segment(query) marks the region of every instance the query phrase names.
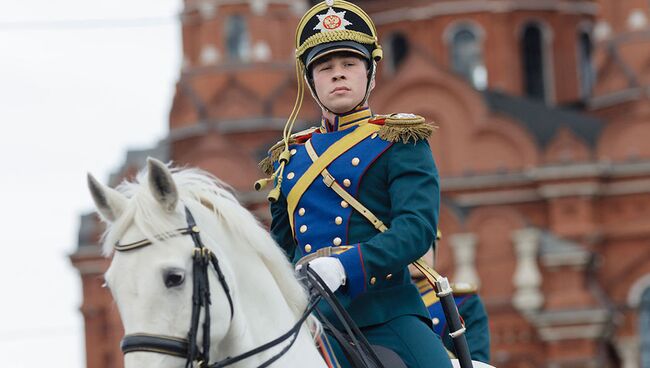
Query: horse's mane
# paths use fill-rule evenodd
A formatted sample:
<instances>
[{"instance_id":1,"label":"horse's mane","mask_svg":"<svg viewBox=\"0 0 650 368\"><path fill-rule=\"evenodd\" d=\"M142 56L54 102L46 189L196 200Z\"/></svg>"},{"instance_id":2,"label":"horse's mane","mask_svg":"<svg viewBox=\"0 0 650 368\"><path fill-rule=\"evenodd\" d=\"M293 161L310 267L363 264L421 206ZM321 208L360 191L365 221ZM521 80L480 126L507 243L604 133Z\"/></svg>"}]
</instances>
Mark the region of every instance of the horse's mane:
<instances>
[{"instance_id":1,"label":"horse's mane","mask_svg":"<svg viewBox=\"0 0 650 368\"><path fill-rule=\"evenodd\" d=\"M171 172L179 193L180 203L185 205L197 216L195 212L206 209L216 216L225 229L231 233L233 239L241 239L242 243L253 249L267 267L296 316L301 315L307 303L307 297L304 289L294 276L293 270L286 257L265 228L237 200L229 186L214 176L202 170L193 168L181 169L171 168ZM104 254L110 255L116 242L133 223L143 232L148 239L155 241L156 234L162 234L179 226L170 221L167 216L161 216L160 206L149 191L147 173L145 169L137 175L135 182L122 182L116 189L130 198L128 205L122 215L112 224L108 225L104 238Z\"/></svg>"}]
</instances>

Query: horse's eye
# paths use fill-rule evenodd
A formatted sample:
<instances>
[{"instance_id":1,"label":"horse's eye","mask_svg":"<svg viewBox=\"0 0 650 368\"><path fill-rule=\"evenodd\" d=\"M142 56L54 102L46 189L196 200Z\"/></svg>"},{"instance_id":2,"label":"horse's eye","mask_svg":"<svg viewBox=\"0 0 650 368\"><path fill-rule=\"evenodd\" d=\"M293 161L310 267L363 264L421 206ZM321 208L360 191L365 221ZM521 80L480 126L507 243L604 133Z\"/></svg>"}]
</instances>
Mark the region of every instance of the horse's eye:
<instances>
[{"instance_id":1,"label":"horse's eye","mask_svg":"<svg viewBox=\"0 0 650 368\"><path fill-rule=\"evenodd\" d=\"M169 269L164 271L163 276L163 280L166 287L169 288L180 286L184 281L184 277L185 275L183 270L177 269Z\"/></svg>"}]
</instances>

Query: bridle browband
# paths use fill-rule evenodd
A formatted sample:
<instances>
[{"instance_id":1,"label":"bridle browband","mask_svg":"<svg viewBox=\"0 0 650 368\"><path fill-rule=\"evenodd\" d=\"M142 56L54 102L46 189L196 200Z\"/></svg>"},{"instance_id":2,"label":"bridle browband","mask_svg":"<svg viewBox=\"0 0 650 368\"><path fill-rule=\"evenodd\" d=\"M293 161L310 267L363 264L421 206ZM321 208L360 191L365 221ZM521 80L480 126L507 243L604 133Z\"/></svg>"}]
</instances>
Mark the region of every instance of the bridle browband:
<instances>
[{"instance_id":1,"label":"bridle browband","mask_svg":"<svg viewBox=\"0 0 650 368\"><path fill-rule=\"evenodd\" d=\"M193 363L197 363L196 367L203 368L218 368L225 367L243 360L273 347L290 338L289 344L276 354L257 367L265 368L277 360L289 350L296 340L303 323L315 308L317 301L310 302L302 316L288 332L267 343L249 351L234 357L229 357L214 363L209 363L210 339L210 308L211 300L208 276L208 266L212 265L217 274L218 279L228 299L231 314L230 320L234 319L234 308L230 290L215 254L203 245L194 218L188 208L185 208L187 227L155 236L159 240L177 236L190 235L195 246L192 252L193 264L193 290L191 323L187 338L181 338L162 335L143 333L137 333L125 335L120 345L124 355L131 352L150 352L186 358L186 368L194 367ZM144 239L130 244L114 244L114 250L122 252L134 250L153 244L150 240ZM197 339L201 309L205 315L202 327L203 337L201 350L197 344Z\"/></svg>"}]
</instances>

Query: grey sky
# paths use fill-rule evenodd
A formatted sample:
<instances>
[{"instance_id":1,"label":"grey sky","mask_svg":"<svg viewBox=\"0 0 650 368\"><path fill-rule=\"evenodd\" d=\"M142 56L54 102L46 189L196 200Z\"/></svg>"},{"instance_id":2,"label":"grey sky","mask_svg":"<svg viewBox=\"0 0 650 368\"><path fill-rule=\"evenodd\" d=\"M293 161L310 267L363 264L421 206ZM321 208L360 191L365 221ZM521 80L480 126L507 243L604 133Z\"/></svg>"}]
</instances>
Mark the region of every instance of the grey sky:
<instances>
[{"instance_id":1,"label":"grey sky","mask_svg":"<svg viewBox=\"0 0 650 368\"><path fill-rule=\"evenodd\" d=\"M85 367L84 360L82 319L78 309L81 303L80 279L68 260L68 255L75 250L79 214L92 210L92 203L85 186L85 173L90 171L103 181L123 160L126 150L151 146L166 135L168 114L180 68L180 26L177 21L182 0L1 0L0 5L0 146L0 203L2 207L0 222L0 268L2 299L0 310L0 367L34 367L44 362L55 367L78 368Z\"/></svg>"}]
</instances>

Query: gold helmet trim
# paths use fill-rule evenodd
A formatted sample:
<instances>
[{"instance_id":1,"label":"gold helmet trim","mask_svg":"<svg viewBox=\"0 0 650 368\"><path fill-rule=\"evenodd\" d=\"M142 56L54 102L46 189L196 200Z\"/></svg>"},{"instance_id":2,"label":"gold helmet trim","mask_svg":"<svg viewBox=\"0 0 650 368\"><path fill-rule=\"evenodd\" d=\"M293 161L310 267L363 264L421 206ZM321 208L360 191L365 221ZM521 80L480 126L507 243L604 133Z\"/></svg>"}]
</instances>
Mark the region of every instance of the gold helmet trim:
<instances>
[{"instance_id":1,"label":"gold helmet trim","mask_svg":"<svg viewBox=\"0 0 650 368\"><path fill-rule=\"evenodd\" d=\"M350 40L364 44L374 44L376 48L372 54L372 58L379 62L383 56L382 49L378 41L377 31L374 23L363 9L352 3L342 0L334 0L333 5L329 7L325 1L319 3L312 7L302 18L296 30L296 56L298 60L306 50L317 45L330 42ZM372 37L360 32L349 30L339 30L319 33L310 37L302 44L300 44L300 37L305 26L316 14L331 7L335 7L345 9L353 12L359 16L371 29Z\"/></svg>"}]
</instances>

